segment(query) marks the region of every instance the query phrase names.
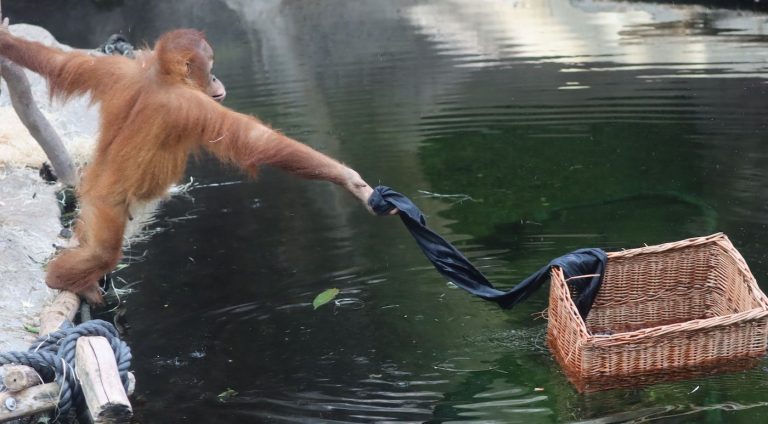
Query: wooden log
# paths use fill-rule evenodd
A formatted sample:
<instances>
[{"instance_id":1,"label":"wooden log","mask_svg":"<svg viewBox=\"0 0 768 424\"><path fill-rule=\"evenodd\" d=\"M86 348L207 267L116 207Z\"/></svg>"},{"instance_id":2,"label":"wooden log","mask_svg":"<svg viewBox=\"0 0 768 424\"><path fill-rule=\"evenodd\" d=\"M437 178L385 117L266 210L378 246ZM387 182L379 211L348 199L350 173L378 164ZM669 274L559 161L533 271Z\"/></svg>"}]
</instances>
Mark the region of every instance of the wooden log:
<instances>
[{"instance_id":1,"label":"wooden log","mask_svg":"<svg viewBox=\"0 0 768 424\"><path fill-rule=\"evenodd\" d=\"M132 409L120 379L114 354L108 341L103 337L82 337L77 340L75 369L79 378L88 409L94 424L106 424L129 423L132 415Z\"/></svg>"},{"instance_id":2,"label":"wooden log","mask_svg":"<svg viewBox=\"0 0 768 424\"><path fill-rule=\"evenodd\" d=\"M60 291L52 303L43 308L40 315L40 335L43 336L57 330L65 320L72 321L80 305L80 298L75 294L68 291Z\"/></svg>"},{"instance_id":3,"label":"wooden log","mask_svg":"<svg viewBox=\"0 0 768 424\"><path fill-rule=\"evenodd\" d=\"M54 410L59 401L59 392L61 389L57 383L40 384L39 378L33 385L17 392L0 392L0 423L2 423L19 418ZM128 396L132 395L136 385L136 378L132 373L128 373L129 384L128 385ZM11 410L6 406L6 402L9 398L13 399L10 404L15 405L15 409ZM2 368L15 367L19 367L28 368L34 372L34 370L24 365L7 365Z\"/></svg>"},{"instance_id":4,"label":"wooden log","mask_svg":"<svg viewBox=\"0 0 768 424\"><path fill-rule=\"evenodd\" d=\"M54 383L49 383L30 387L22 391L14 393L10 392L0 392L0 422L5 422L16 419L53 410L57 406L60 388L58 384Z\"/></svg>"},{"instance_id":5,"label":"wooden log","mask_svg":"<svg viewBox=\"0 0 768 424\"><path fill-rule=\"evenodd\" d=\"M53 382L41 386L21 387L17 393L9 394L4 392L5 397L0 397L0 423L13 419L55 409L58 402L58 395L61 389L57 383ZM79 297L73 293L66 291L61 291L50 305L46 306L41 313L40 335L45 335L57 330L65 320L72 321L81 303ZM104 355L108 355L114 365L115 375L118 386L122 388L113 353L106 339L99 337L103 341L106 348ZM14 411L7 410L3 403L8 396L13 397L18 405ZM129 382L128 395L132 395L135 389L135 377L132 373L128 373ZM39 385L40 380L35 371L29 367L19 365L14 367L26 368L30 370L21 372L26 375L25 379L34 381L29 372L35 373ZM96 424L101 423L124 422L122 421L95 421ZM13 383L6 382L4 376L4 384L12 390ZM130 406L126 396L125 401L128 406L129 418L131 413ZM56 395L47 397L43 396L50 392ZM14 372L10 376L6 373L7 378L13 378ZM2 368L12 367L9 364Z\"/></svg>"},{"instance_id":6,"label":"wooden log","mask_svg":"<svg viewBox=\"0 0 768 424\"><path fill-rule=\"evenodd\" d=\"M3 365L3 385L11 392L17 392L25 389L29 387L43 383L42 379L34 369L28 366L22 365Z\"/></svg>"}]
</instances>

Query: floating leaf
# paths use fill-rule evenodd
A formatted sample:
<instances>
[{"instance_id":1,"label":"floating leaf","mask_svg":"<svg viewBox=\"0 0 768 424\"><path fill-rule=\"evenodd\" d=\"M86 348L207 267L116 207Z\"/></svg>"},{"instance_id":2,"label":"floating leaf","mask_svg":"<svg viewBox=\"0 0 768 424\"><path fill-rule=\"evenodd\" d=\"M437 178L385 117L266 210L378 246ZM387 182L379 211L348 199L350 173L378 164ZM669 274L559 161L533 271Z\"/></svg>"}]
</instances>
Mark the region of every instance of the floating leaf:
<instances>
[{"instance_id":1,"label":"floating leaf","mask_svg":"<svg viewBox=\"0 0 768 424\"><path fill-rule=\"evenodd\" d=\"M220 402L224 402L238 395L238 392L233 389L229 388L226 389L226 390L218 395L217 398Z\"/></svg>"},{"instance_id":2,"label":"floating leaf","mask_svg":"<svg viewBox=\"0 0 768 424\"><path fill-rule=\"evenodd\" d=\"M40 332L40 331L39 327L34 326L26 324L25 323L24 328L25 330L31 333L35 334L39 334Z\"/></svg>"},{"instance_id":3,"label":"floating leaf","mask_svg":"<svg viewBox=\"0 0 768 424\"><path fill-rule=\"evenodd\" d=\"M325 304L331 301L339 294L340 290L336 288L328 289L317 295L313 301L313 305L314 309L316 309Z\"/></svg>"}]
</instances>

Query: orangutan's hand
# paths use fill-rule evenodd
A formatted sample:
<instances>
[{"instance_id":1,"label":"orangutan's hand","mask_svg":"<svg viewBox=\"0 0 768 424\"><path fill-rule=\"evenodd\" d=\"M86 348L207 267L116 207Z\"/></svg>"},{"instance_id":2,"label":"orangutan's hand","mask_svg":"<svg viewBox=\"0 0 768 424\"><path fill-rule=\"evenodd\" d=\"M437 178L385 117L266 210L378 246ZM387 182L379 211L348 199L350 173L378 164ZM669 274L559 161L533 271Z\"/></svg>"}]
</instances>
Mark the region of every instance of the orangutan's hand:
<instances>
[{"instance_id":1,"label":"orangutan's hand","mask_svg":"<svg viewBox=\"0 0 768 424\"><path fill-rule=\"evenodd\" d=\"M371 214L376 215L369 205L368 201L374 190L364 181L357 172L351 169L348 169L348 178L344 186L349 191L362 202L365 207ZM388 213L390 215L394 215L398 213L398 209L394 209Z\"/></svg>"}]
</instances>

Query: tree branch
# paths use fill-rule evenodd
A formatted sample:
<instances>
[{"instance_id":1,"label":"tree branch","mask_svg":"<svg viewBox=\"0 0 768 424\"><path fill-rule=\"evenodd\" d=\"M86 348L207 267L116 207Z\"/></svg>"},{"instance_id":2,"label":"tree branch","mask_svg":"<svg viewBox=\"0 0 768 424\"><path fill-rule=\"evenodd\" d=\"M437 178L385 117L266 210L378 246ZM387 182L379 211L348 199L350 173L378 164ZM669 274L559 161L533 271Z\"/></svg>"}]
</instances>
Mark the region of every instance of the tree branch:
<instances>
[{"instance_id":1,"label":"tree branch","mask_svg":"<svg viewBox=\"0 0 768 424\"><path fill-rule=\"evenodd\" d=\"M0 76L4 77L8 86L9 96L14 109L22 122L27 128L33 137L43 149L50 161L59 180L68 185L76 186L78 179L77 172L73 162L61 139L55 130L36 105L31 92L29 82L23 70L17 65L0 56ZM7 18L2 17L2 8L0 3L0 26L4 26L0 31L7 31Z\"/></svg>"},{"instance_id":2,"label":"tree branch","mask_svg":"<svg viewBox=\"0 0 768 424\"><path fill-rule=\"evenodd\" d=\"M68 185L76 186L78 178L75 166L61 139L55 130L36 105L32 95L28 80L22 69L18 66L4 58L0 58L0 75L5 78L13 107L22 122L43 149L50 161L59 180Z\"/></svg>"}]
</instances>

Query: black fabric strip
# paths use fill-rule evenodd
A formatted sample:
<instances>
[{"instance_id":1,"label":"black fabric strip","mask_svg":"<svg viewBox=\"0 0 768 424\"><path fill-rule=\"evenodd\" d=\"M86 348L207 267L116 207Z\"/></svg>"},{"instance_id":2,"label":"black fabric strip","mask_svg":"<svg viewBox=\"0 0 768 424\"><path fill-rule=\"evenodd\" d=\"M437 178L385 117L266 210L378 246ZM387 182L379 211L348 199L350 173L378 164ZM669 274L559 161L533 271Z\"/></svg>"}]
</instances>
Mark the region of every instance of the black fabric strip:
<instances>
[{"instance_id":1,"label":"black fabric strip","mask_svg":"<svg viewBox=\"0 0 768 424\"><path fill-rule=\"evenodd\" d=\"M409 198L385 186L377 186L369 199L368 204L377 215L385 215L396 207L399 211L399 216L423 252L441 274L458 286L467 291L486 300L495 302L503 308L510 308L528 297L549 279L550 269L555 266L560 267L573 292L576 305L581 317L585 318L591 308L602 281L607 258L603 250L595 248L580 249L555 259L508 291L502 291L495 288L480 271L476 268L451 244L427 227L425 217Z\"/></svg>"}]
</instances>

